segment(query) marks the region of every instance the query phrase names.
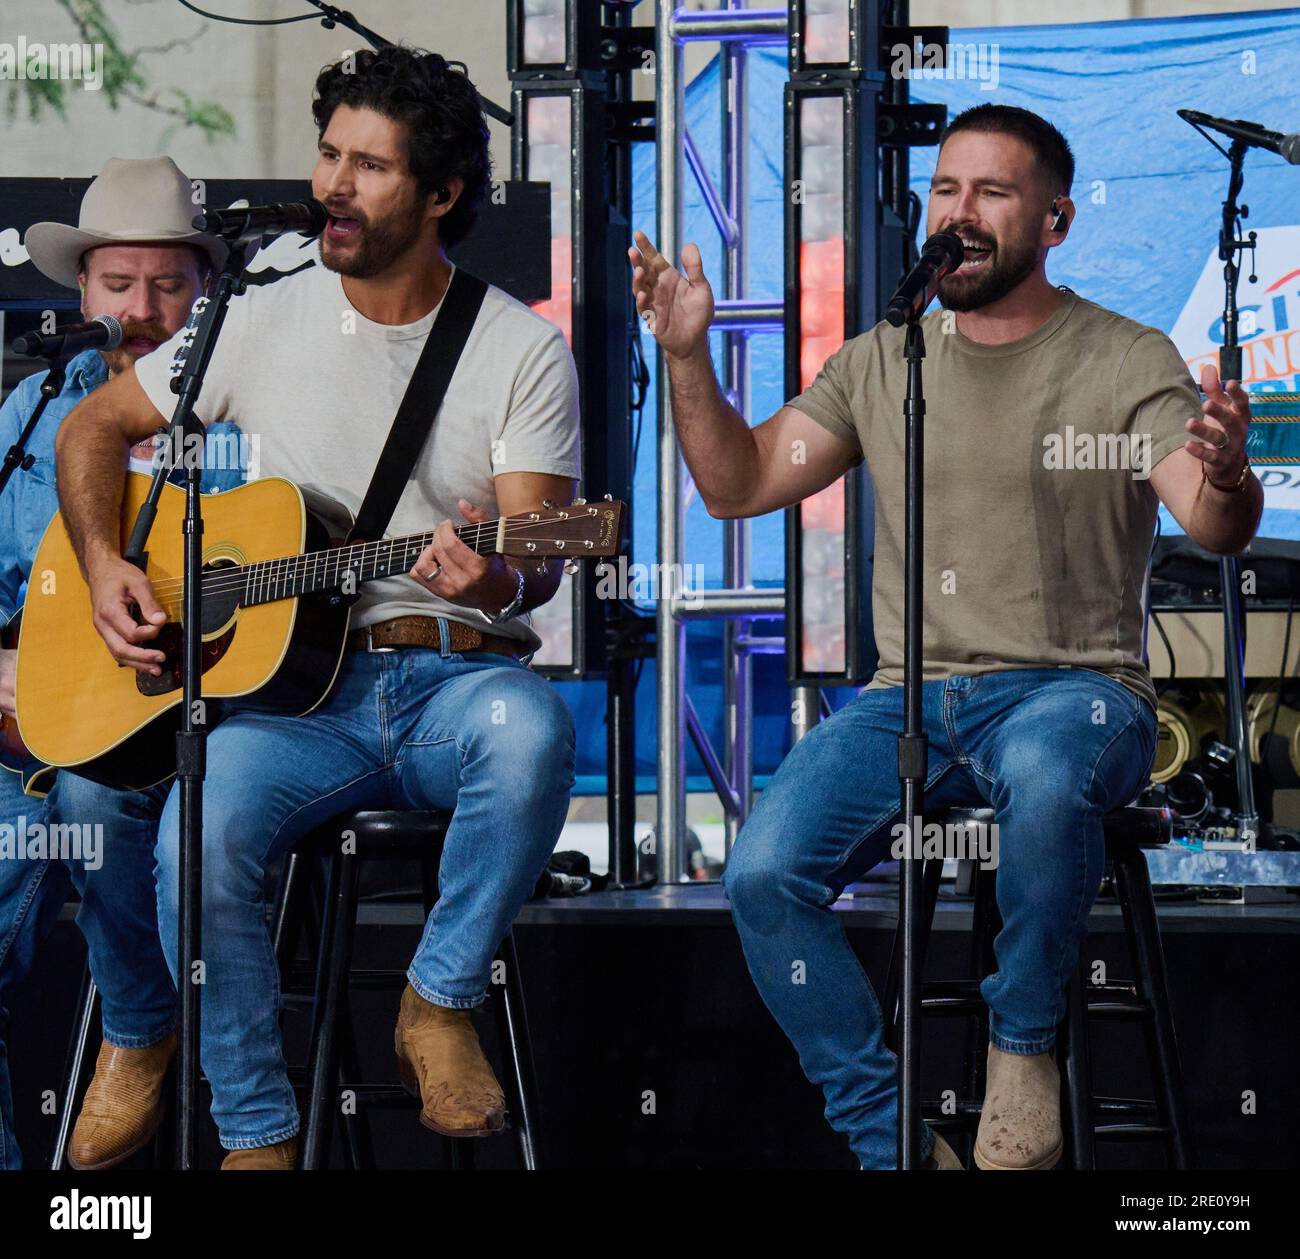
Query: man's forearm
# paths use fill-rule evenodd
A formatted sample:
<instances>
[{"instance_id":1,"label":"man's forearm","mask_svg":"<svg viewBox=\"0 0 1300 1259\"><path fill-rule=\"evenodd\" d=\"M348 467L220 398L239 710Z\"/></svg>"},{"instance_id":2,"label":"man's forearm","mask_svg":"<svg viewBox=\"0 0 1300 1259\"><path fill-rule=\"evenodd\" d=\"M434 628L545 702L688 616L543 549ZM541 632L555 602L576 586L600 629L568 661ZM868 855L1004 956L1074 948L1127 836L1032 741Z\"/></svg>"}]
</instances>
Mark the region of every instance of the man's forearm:
<instances>
[{"instance_id":1,"label":"man's forearm","mask_svg":"<svg viewBox=\"0 0 1300 1259\"><path fill-rule=\"evenodd\" d=\"M93 395L75 407L62 424L56 438L56 479L61 513L84 577L99 558L120 556L120 518L124 475L128 459L128 447L116 428L105 422Z\"/></svg>"},{"instance_id":2,"label":"man's forearm","mask_svg":"<svg viewBox=\"0 0 1300 1259\"><path fill-rule=\"evenodd\" d=\"M1188 533L1197 544L1214 553L1228 555L1240 553L1254 537L1260 521L1263 505L1263 488L1253 471L1248 477L1244 491L1222 491L1203 480L1193 506L1192 517Z\"/></svg>"},{"instance_id":3,"label":"man's forearm","mask_svg":"<svg viewBox=\"0 0 1300 1259\"><path fill-rule=\"evenodd\" d=\"M743 502L748 491L758 481L758 451L748 424L725 399L718 384L706 345L690 358L678 359L667 356L673 417L681 450L705 505L709 510L734 508Z\"/></svg>"}]
</instances>

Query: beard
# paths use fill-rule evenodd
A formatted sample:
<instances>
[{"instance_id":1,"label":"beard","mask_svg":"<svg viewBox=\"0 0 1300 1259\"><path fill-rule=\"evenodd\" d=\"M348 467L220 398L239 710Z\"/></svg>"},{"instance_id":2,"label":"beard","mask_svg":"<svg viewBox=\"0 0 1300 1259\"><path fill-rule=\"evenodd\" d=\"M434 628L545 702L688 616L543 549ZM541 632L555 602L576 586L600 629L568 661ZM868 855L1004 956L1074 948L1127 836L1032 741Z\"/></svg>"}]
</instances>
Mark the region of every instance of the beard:
<instances>
[{"instance_id":1,"label":"beard","mask_svg":"<svg viewBox=\"0 0 1300 1259\"><path fill-rule=\"evenodd\" d=\"M982 236L971 236L978 244L991 246L992 251L987 262L977 270L969 273L952 272L942 280L936 291L942 307L959 312L976 310L1000 300L1034 272L1038 261L1038 246L1034 241L1011 242L1001 246Z\"/></svg>"},{"instance_id":2,"label":"beard","mask_svg":"<svg viewBox=\"0 0 1300 1259\"><path fill-rule=\"evenodd\" d=\"M135 339L142 338L161 344L169 340L172 335L160 322L124 322L122 343L117 349L110 351L99 351L111 375L120 374L150 351L129 348L129 342Z\"/></svg>"},{"instance_id":3,"label":"beard","mask_svg":"<svg viewBox=\"0 0 1300 1259\"><path fill-rule=\"evenodd\" d=\"M321 237L321 258L325 267L342 275L358 278L368 278L382 273L415 244L420 236L422 212L418 205L413 205L406 211L398 211L380 220L369 220L351 209L345 214L337 214L331 209L331 216L352 219L359 223L359 230L351 242L341 245L328 237L327 230Z\"/></svg>"}]
</instances>

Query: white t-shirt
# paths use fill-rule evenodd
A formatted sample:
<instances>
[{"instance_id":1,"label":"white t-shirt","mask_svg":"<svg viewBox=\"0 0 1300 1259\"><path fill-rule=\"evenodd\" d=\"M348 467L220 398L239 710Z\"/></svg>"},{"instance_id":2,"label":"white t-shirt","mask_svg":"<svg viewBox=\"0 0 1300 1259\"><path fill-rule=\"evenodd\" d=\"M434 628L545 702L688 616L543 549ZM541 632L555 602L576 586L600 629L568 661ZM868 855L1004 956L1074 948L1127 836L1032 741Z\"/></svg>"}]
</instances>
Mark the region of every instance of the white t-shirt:
<instances>
[{"instance_id":1,"label":"white t-shirt","mask_svg":"<svg viewBox=\"0 0 1300 1259\"><path fill-rule=\"evenodd\" d=\"M260 475L280 475L358 511L412 371L442 304L414 324L382 325L365 318L347 301L339 275L323 267L316 250L313 263L304 270L260 283L256 272L245 294L232 300L195 411L204 424L235 419L256 453ZM387 537L431 531L444 519L464 525L456 500L463 498L498 516L493 477L510 471L581 477L577 373L562 331L501 290L491 285L412 476L393 513ZM406 614L442 615L485 629L477 612L438 598L404 574L365 583L351 613L354 628ZM171 415L170 369L181 333L134 365L141 386L162 415ZM491 632L522 640L530 651L541 645L526 613L496 627Z\"/></svg>"}]
</instances>

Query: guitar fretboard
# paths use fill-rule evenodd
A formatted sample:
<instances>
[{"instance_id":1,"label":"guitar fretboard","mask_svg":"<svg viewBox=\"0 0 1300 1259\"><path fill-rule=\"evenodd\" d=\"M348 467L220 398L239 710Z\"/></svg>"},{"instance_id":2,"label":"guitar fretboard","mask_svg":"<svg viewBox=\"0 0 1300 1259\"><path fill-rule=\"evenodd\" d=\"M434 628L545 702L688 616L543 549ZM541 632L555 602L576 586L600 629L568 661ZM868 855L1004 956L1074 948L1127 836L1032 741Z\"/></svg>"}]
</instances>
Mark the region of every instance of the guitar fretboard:
<instances>
[{"instance_id":1,"label":"guitar fretboard","mask_svg":"<svg viewBox=\"0 0 1300 1259\"><path fill-rule=\"evenodd\" d=\"M205 583L211 580L228 589L231 582L243 577L241 603L250 606L308 594L336 590L343 587L350 573L354 585L380 578L407 573L434 536L431 531L369 543L365 542L240 566L236 569L219 569L205 575ZM490 554L495 550L499 521L456 527L456 536L478 554Z\"/></svg>"}]
</instances>

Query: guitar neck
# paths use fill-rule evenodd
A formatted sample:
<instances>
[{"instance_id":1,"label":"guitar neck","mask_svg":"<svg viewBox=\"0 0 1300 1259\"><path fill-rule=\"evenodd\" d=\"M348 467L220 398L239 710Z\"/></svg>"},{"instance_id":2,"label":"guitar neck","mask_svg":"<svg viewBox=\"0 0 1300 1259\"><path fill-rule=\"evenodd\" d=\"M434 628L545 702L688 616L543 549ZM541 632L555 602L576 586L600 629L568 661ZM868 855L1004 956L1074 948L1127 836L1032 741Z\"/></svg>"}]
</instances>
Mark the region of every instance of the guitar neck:
<instances>
[{"instance_id":1,"label":"guitar neck","mask_svg":"<svg viewBox=\"0 0 1300 1259\"><path fill-rule=\"evenodd\" d=\"M349 574L354 585L409 572L418 557L432 542L434 534L430 531L372 542L362 542L240 566L238 570L244 577L244 588L240 601L245 607L309 594L337 590L344 586ZM454 531L459 540L480 555L496 552L505 518L456 527ZM210 575L227 584L233 577L229 568Z\"/></svg>"}]
</instances>

